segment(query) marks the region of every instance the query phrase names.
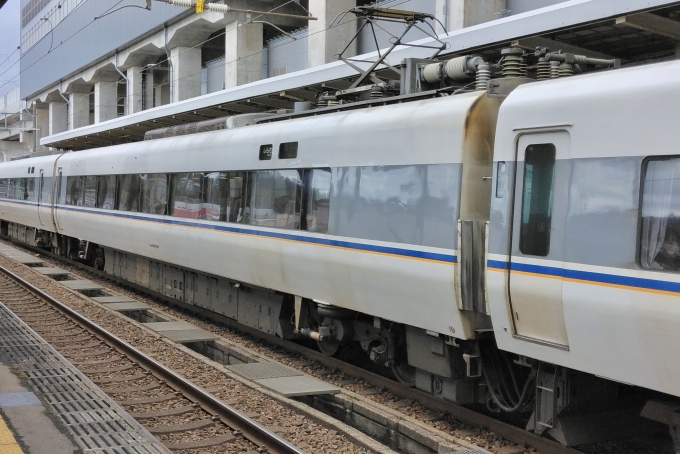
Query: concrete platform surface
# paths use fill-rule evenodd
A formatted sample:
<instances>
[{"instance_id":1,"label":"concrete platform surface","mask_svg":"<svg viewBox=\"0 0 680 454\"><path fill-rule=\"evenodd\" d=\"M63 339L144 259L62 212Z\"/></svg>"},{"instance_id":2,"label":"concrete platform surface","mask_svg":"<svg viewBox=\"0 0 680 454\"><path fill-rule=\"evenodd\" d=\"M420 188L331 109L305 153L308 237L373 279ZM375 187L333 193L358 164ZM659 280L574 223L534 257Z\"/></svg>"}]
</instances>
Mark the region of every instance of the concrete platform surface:
<instances>
[{"instance_id":1,"label":"concrete platform surface","mask_svg":"<svg viewBox=\"0 0 680 454\"><path fill-rule=\"evenodd\" d=\"M102 303L107 307L115 311L128 311L145 310L150 309L150 306L144 303L135 301L131 301L129 302L122 302Z\"/></svg>"},{"instance_id":2,"label":"concrete platform surface","mask_svg":"<svg viewBox=\"0 0 680 454\"><path fill-rule=\"evenodd\" d=\"M31 454L102 453L169 454L171 452L99 388L0 302L0 344L5 348L0 348L0 454L24 453Z\"/></svg>"},{"instance_id":3,"label":"concrete platform surface","mask_svg":"<svg viewBox=\"0 0 680 454\"><path fill-rule=\"evenodd\" d=\"M52 267L34 267L33 269L41 274L48 276L64 276L69 274L69 272L60 268Z\"/></svg>"},{"instance_id":4,"label":"concrete platform surface","mask_svg":"<svg viewBox=\"0 0 680 454\"><path fill-rule=\"evenodd\" d=\"M260 362L258 363L248 363L226 366L227 369L262 386L286 397L327 394L335 394L340 392L340 388L281 364L273 362Z\"/></svg>"},{"instance_id":5,"label":"concrete platform surface","mask_svg":"<svg viewBox=\"0 0 680 454\"><path fill-rule=\"evenodd\" d=\"M146 326L157 332L161 332L177 330L196 329L200 329L192 324L188 322L184 321L168 321L166 322L154 322L144 323L144 326Z\"/></svg>"},{"instance_id":6,"label":"concrete platform surface","mask_svg":"<svg viewBox=\"0 0 680 454\"><path fill-rule=\"evenodd\" d=\"M101 290L103 287L91 281L87 280L66 280L64 281L60 281L60 285L61 284L73 290L81 291Z\"/></svg>"},{"instance_id":7,"label":"concrete platform surface","mask_svg":"<svg viewBox=\"0 0 680 454\"><path fill-rule=\"evenodd\" d=\"M160 332L158 333L177 343L182 344L196 342L206 342L215 340L218 336L199 328L193 328L195 329L177 330L171 330Z\"/></svg>"},{"instance_id":8,"label":"concrete platform surface","mask_svg":"<svg viewBox=\"0 0 680 454\"><path fill-rule=\"evenodd\" d=\"M184 321L169 321L165 322L153 322L145 323L143 324L160 334L177 343L205 342L215 340L217 336L207 331L203 330L192 324Z\"/></svg>"},{"instance_id":9,"label":"concrete platform surface","mask_svg":"<svg viewBox=\"0 0 680 454\"><path fill-rule=\"evenodd\" d=\"M59 427L57 422L51 419L46 412L41 401L21 383L19 379L7 365L0 363L0 410L3 414L5 420L0 425L0 453L22 453L46 453L63 454L76 452L78 448L66 434L64 427ZM19 443L27 449L22 450ZM13 447L11 440L16 441Z\"/></svg>"},{"instance_id":10,"label":"concrete platform surface","mask_svg":"<svg viewBox=\"0 0 680 454\"><path fill-rule=\"evenodd\" d=\"M22 264L29 265L44 264L44 261L42 259L25 254L21 255L12 255L4 254L6 255L10 258Z\"/></svg>"},{"instance_id":11,"label":"concrete platform surface","mask_svg":"<svg viewBox=\"0 0 680 454\"><path fill-rule=\"evenodd\" d=\"M99 297L93 297L92 299L98 302L103 304L110 303L137 302L133 299L128 297L120 296L101 296Z\"/></svg>"}]
</instances>

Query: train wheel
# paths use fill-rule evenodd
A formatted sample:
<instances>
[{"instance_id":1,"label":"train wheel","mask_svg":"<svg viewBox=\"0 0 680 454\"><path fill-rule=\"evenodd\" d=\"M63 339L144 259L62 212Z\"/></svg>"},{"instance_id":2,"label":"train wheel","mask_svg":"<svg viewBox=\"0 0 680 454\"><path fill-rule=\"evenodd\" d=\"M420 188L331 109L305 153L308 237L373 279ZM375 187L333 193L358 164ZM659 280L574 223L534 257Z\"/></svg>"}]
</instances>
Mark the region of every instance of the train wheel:
<instances>
[{"instance_id":1,"label":"train wheel","mask_svg":"<svg viewBox=\"0 0 680 454\"><path fill-rule=\"evenodd\" d=\"M399 382L408 386L413 387L415 386L416 376L416 368L404 362L391 366L392 371Z\"/></svg>"},{"instance_id":2,"label":"train wheel","mask_svg":"<svg viewBox=\"0 0 680 454\"><path fill-rule=\"evenodd\" d=\"M334 339L329 341L317 341L318 348L324 355L329 356L334 356L338 352L340 345L340 341Z\"/></svg>"}]
</instances>

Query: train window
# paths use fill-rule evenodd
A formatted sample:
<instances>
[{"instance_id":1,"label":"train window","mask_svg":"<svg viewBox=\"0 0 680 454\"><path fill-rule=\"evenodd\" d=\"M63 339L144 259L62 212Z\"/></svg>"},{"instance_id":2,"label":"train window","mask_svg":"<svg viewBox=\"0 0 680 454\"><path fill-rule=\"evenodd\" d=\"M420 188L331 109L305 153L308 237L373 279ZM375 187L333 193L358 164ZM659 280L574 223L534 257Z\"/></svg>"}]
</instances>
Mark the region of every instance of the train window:
<instances>
[{"instance_id":1,"label":"train window","mask_svg":"<svg viewBox=\"0 0 680 454\"><path fill-rule=\"evenodd\" d=\"M507 192L508 178L507 166L505 161L501 161L497 163L496 182L496 188L495 192L496 198L504 198Z\"/></svg>"},{"instance_id":2,"label":"train window","mask_svg":"<svg viewBox=\"0 0 680 454\"><path fill-rule=\"evenodd\" d=\"M207 175L208 196L209 200L208 207L207 219L215 221L230 222L242 222L245 218L245 205L247 172L215 172Z\"/></svg>"},{"instance_id":3,"label":"train window","mask_svg":"<svg viewBox=\"0 0 680 454\"><path fill-rule=\"evenodd\" d=\"M119 210L135 212L139 211L140 193L140 175L120 175L118 182L118 192Z\"/></svg>"},{"instance_id":4,"label":"train window","mask_svg":"<svg viewBox=\"0 0 680 454\"><path fill-rule=\"evenodd\" d=\"M658 159L649 160L645 163L642 197L642 212L640 254L640 263L643 268L657 270L680 271L680 158Z\"/></svg>"},{"instance_id":5,"label":"train window","mask_svg":"<svg viewBox=\"0 0 680 454\"><path fill-rule=\"evenodd\" d=\"M15 179L8 179L7 198L11 200L15 200Z\"/></svg>"},{"instance_id":6,"label":"train window","mask_svg":"<svg viewBox=\"0 0 680 454\"><path fill-rule=\"evenodd\" d=\"M39 180L39 186L37 195L38 199L38 203L41 203L43 200L44 179L44 176L45 175L41 174Z\"/></svg>"},{"instance_id":7,"label":"train window","mask_svg":"<svg viewBox=\"0 0 680 454\"><path fill-rule=\"evenodd\" d=\"M279 159L292 159L297 157L298 147L298 142L291 142L287 143L281 143L279 146L279 151L278 155Z\"/></svg>"},{"instance_id":8,"label":"train window","mask_svg":"<svg viewBox=\"0 0 680 454\"><path fill-rule=\"evenodd\" d=\"M0 198L7 198L7 191L8 183L8 179L0 179Z\"/></svg>"},{"instance_id":9,"label":"train window","mask_svg":"<svg viewBox=\"0 0 680 454\"><path fill-rule=\"evenodd\" d=\"M141 184L141 206L140 211L145 213L163 215L167 213L168 178L168 174L144 174L140 176Z\"/></svg>"},{"instance_id":10,"label":"train window","mask_svg":"<svg viewBox=\"0 0 680 454\"><path fill-rule=\"evenodd\" d=\"M301 171L295 170L277 170L275 171L261 171L253 172L252 194L250 206L251 216L251 224L255 225L288 229L298 229L300 222L300 203L302 184Z\"/></svg>"},{"instance_id":11,"label":"train window","mask_svg":"<svg viewBox=\"0 0 680 454\"><path fill-rule=\"evenodd\" d=\"M97 183L98 179L97 176L85 176L84 179L84 191L83 206L93 208L96 206L97 187Z\"/></svg>"},{"instance_id":12,"label":"train window","mask_svg":"<svg viewBox=\"0 0 680 454\"><path fill-rule=\"evenodd\" d=\"M63 177L61 168L59 168L58 176L57 181L57 190L55 198L56 199L56 203L61 203L62 187L62 181Z\"/></svg>"},{"instance_id":13,"label":"train window","mask_svg":"<svg viewBox=\"0 0 680 454\"><path fill-rule=\"evenodd\" d=\"M306 230L314 232L327 233L328 229L330 201L331 179L331 173L330 169L315 169L306 171L305 178L305 198L306 202L305 211L305 222Z\"/></svg>"},{"instance_id":14,"label":"train window","mask_svg":"<svg viewBox=\"0 0 680 454\"><path fill-rule=\"evenodd\" d=\"M203 173L181 173L173 175L173 189L172 216L198 219L199 218L204 218L202 205L204 200Z\"/></svg>"},{"instance_id":15,"label":"train window","mask_svg":"<svg viewBox=\"0 0 680 454\"><path fill-rule=\"evenodd\" d=\"M272 144L268 144L264 145L261 145L259 149L259 160L271 160L272 156L273 146Z\"/></svg>"},{"instance_id":16,"label":"train window","mask_svg":"<svg viewBox=\"0 0 680 454\"><path fill-rule=\"evenodd\" d=\"M520 231L520 251L524 254L538 256L547 256L549 252L552 209L553 190L556 149L553 144L533 144L528 146L525 152L524 179Z\"/></svg>"},{"instance_id":17,"label":"train window","mask_svg":"<svg viewBox=\"0 0 680 454\"><path fill-rule=\"evenodd\" d=\"M83 198L83 177L77 176L70 176L66 178L67 189L66 194L66 205L82 206L83 202L82 200Z\"/></svg>"},{"instance_id":18,"label":"train window","mask_svg":"<svg viewBox=\"0 0 680 454\"><path fill-rule=\"evenodd\" d=\"M41 203L46 204L51 204L52 181L52 177L40 177L45 179L42 184Z\"/></svg>"},{"instance_id":19,"label":"train window","mask_svg":"<svg viewBox=\"0 0 680 454\"><path fill-rule=\"evenodd\" d=\"M115 208L115 199L116 179L116 175L98 176L98 187L96 208L98 208L111 210Z\"/></svg>"},{"instance_id":20,"label":"train window","mask_svg":"<svg viewBox=\"0 0 680 454\"><path fill-rule=\"evenodd\" d=\"M31 201L33 202L37 202L37 194L35 190L35 178L26 178L26 189L25 200Z\"/></svg>"}]
</instances>

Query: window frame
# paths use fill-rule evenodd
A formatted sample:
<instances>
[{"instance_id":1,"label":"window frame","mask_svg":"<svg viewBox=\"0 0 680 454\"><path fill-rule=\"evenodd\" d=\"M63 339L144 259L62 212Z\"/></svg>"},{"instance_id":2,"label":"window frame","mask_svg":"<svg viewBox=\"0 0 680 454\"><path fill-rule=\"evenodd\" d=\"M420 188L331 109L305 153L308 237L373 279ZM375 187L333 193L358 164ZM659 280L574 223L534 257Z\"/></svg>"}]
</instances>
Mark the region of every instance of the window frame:
<instances>
[{"instance_id":1,"label":"window frame","mask_svg":"<svg viewBox=\"0 0 680 454\"><path fill-rule=\"evenodd\" d=\"M557 146L553 143L532 143L528 144L524 151L524 156L522 178L522 195L519 214L519 229L518 248L521 254L534 257L547 257L550 255L551 243L551 235L553 211L553 206L555 187L555 177L557 157ZM523 221L527 191L526 192L527 176L527 156L530 147L539 146L547 146L552 147L552 176L550 186L550 198L548 201L547 226L546 230L547 234L546 243L545 254L538 254L533 251L529 252L525 252L524 236L524 221ZM532 203L531 198L529 199L530 209ZM533 175L532 177L532 187L533 185Z\"/></svg>"}]
</instances>

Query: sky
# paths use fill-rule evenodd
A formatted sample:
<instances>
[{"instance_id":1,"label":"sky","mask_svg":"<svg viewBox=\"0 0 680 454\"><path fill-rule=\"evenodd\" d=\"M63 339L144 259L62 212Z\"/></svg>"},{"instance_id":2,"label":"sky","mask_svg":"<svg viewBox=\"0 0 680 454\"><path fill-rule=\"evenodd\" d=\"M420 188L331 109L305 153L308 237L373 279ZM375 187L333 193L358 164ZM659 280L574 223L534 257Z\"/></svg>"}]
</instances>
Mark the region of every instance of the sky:
<instances>
[{"instance_id":1,"label":"sky","mask_svg":"<svg viewBox=\"0 0 680 454\"><path fill-rule=\"evenodd\" d=\"M2 96L12 89L18 86L18 76L20 71L18 62L20 54L18 50L13 54L9 60L5 60L19 47L20 37L20 0L8 0L4 6L0 9L0 87L0 96ZM16 77L11 83L6 82Z\"/></svg>"}]
</instances>

